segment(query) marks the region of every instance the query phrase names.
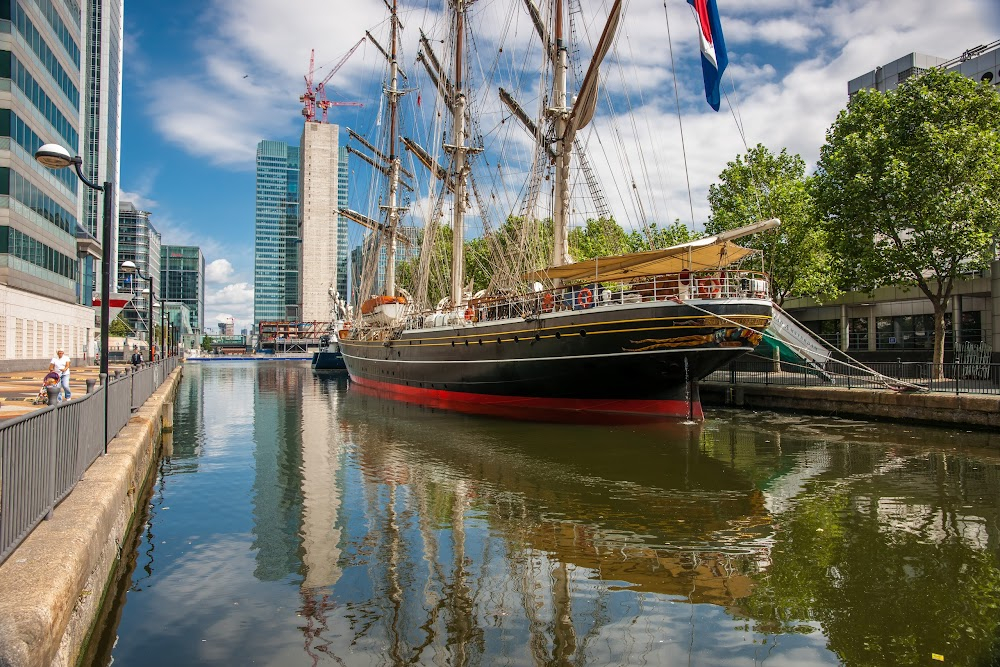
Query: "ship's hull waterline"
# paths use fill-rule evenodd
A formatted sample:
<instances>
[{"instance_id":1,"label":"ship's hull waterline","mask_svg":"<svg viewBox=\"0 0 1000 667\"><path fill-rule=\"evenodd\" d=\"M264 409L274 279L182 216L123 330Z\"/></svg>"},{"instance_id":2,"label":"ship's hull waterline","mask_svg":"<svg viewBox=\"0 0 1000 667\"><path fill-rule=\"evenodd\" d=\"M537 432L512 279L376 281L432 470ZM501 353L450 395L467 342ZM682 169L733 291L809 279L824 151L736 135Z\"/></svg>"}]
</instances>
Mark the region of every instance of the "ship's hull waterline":
<instances>
[{"instance_id":1,"label":"ship's hull waterline","mask_svg":"<svg viewBox=\"0 0 1000 667\"><path fill-rule=\"evenodd\" d=\"M531 420L590 420L595 417L703 419L697 381L756 346L772 315L772 303L761 299L706 299L683 304L670 300L532 315L528 317L469 323L463 326L406 329L394 337L369 333L370 341L352 337L339 341L351 380L371 393L448 409L486 413Z\"/></svg>"}]
</instances>

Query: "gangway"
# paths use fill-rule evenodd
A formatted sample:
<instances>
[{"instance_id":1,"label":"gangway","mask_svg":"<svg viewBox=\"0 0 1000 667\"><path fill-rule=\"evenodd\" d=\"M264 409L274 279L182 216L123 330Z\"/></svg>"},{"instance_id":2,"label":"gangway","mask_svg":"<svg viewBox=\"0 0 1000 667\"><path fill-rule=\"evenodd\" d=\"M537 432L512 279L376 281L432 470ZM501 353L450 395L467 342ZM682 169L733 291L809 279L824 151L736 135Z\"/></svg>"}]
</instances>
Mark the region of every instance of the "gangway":
<instances>
[{"instance_id":1,"label":"gangway","mask_svg":"<svg viewBox=\"0 0 1000 667\"><path fill-rule=\"evenodd\" d=\"M810 331L802 326L786 312L775 304L772 320L758 349L769 357L774 357L774 349L778 350L780 360L787 363L802 364L810 367L832 384L835 380L826 372L826 364L831 360L832 351Z\"/></svg>"}]
</instances>

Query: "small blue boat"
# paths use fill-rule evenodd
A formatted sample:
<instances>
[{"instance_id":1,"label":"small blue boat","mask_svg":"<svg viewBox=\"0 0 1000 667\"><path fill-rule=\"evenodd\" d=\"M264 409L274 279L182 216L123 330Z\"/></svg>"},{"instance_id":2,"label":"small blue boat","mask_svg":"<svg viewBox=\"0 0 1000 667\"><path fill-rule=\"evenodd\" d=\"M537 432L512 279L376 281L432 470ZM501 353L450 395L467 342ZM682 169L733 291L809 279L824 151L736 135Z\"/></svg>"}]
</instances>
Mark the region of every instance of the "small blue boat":
<instances>
[{"instance_id":1,"label":"small blue boat","mask_svg":"<svg viewBox=\"0 0 1000 667\"><path fill-rule=\"evenodd\" d=\"M338 343L334 340L332 340L330 335L324 335L320 337L320 350L312 354L311 369L317 371L346 371L346 366Z\"/></svg>"}]
</instances>

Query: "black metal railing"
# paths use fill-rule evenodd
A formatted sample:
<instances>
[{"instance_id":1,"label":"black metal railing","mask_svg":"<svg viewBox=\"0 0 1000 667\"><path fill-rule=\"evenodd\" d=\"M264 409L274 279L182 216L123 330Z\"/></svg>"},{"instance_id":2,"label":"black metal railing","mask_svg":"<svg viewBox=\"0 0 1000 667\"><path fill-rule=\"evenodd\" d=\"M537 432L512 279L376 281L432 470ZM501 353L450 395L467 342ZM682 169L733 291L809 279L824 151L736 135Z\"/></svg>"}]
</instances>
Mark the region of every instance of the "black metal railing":
<instances>
[{"instance_id":1,"label":"black metal railing","mask_svg":"<svg viewBox=\"0 0 1000 667\"><path fill-rule=\"evenodd\" d=\"M893 362L847 363L832 361L819 368L783 363L762 359L744 359L734 361L705 378L709 382L722 382L732 384L756 384L805 387L816 386L868 389L920 389L958 394L1000 395L1000 363L953 363L935 364L928 362Z\"/></svg>"},{"instance_id":2,"label":"black metal railing","mask_svg":"<svg viewBox=\"0 0 1000 667\"><path fill-rule=\"evenodd\" d=\"M131 414L149 398L179 364L176 357L145 365L131 373L115 373L106 383L86 395L9 420L0 425L0 565L43 519L50 518L54 509L72 490L85 472L106 449L107 445L129 421Z\"/></svg>"}]
</instances>

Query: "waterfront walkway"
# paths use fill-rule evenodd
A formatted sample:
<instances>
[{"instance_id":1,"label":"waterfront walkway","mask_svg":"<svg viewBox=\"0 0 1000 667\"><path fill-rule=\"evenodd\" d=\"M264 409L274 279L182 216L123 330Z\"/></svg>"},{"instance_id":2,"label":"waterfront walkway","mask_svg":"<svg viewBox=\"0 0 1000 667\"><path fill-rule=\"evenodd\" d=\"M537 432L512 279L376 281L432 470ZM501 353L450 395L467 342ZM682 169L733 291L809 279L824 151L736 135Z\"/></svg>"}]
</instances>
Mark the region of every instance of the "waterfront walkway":
<instances>
[{"instance_id":1,"label":"waterfront walkway","mask_svg":"<svg viewBox=\"0 0 1000 667\"><path fill-rule=\"evenodd\" d=\"M64 499L55 506L47 520L39 522L0 566L0 666L25 667L66 666L81 664L79 658L104 599L105 590L137 511L142 511L159 451L161 432L172 428L173 401L182 370L176 367L141 405L130 410L126 402L127 422L108 443L106 453L89 465ZM0 396L6 397L0 412L8 410L8 395L20 414L45 407L23 400L26 390L36 394L44 372L32 373L5 373L0 381ZM80 383L80 397L86 394L86 379L99 375L96 367L75 370L72 386L74 396ZM121 380L107 385L111 390L120 386L135 392L134 386ZM73 408L74 404L52 411L56 415Z\"/></svg>"},{"instance_id":2,"label":"waterfront walkway","mask_svg":"<svg viewBox=\"0 0 1000 667\"><path fill-rule=\"evenodd\" d=\"M48 373L47 366L37 370L0 372L0 420L8 419L20 416L45 407L47 404L33 404L44 377ZM73 397L80 397L86 394L86 380L95 379L99 385L99 367L95 365L71 368L70 385ZM123 364L111 364L109 370L111 374L129 368Z\"/></svg>"}]
</instances>

